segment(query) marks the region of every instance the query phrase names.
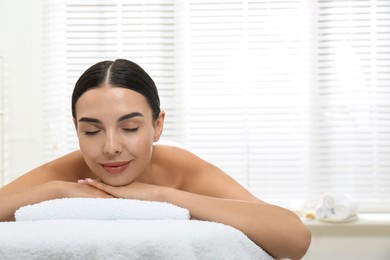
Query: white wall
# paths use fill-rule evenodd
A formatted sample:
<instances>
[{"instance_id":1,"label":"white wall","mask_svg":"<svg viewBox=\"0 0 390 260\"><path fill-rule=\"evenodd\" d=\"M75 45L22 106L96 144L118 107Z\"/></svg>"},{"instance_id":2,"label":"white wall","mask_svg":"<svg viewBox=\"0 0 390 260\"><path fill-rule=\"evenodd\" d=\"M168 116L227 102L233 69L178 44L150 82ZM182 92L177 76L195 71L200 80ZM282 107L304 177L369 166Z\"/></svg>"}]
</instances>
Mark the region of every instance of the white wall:
<instances>
[{"instance_id":1,"label":"white wall","mask_svg":"<svg viewBox=\"0 0 390 260\"><path fill-rule=\"evenodd\" d=\"M40 2L28 0L0 0L0 54L3 58L5 71L3 83L5 99L6 112L4 116L4 126L5 136L3 140L6 148L1 156L2 163L5 167L5 174L3 181L6 183L40 163L41 157L39 125L41 120L40 111L40 77L41 73L40 68L40 57L41 53L40 44L41 35L40 28Z\"/></svg>"},{"instance_id":2,"label":"white wall","mask_svg":"<svg viewBox=\"0 0 390 260\"><path fill-rule=\"evenodd\" d=\"M372 225L362 226L356 225L332 224L320 226L309 226L312 233L312 241L311 246L303 260L326 260L330 259L335 260L349 259L360 260L369 260L373 259L378 260L386 260L390 259L390 226L388 223L381 225L376 225L373 221Z\"/></svg>"}]
</instances>

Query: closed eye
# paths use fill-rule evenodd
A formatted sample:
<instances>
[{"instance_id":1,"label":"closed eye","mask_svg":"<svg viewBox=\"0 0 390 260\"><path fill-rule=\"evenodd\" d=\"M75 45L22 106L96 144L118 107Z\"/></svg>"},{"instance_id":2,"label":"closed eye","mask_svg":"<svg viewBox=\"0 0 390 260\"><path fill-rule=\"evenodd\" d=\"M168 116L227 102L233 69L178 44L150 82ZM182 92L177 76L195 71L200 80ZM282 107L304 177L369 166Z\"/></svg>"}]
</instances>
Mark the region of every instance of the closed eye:
<instances>
[{"instance_id":1,"label":"closed eye","mask_svg":"<svg viewBox=\"0 0 390 260\"><path fill-rule=\"evenodd\" d=\"M124 131L129 132L136 132L138 129L138 127L134 128L123 128Z\"/></svg>"},{"instance_id":2,"label":"closed eye","mask_svg":"<svg viewBox=\"0 0 390 260\"><path fill-rule=\"evenodd\" d=\"M99 130L95 130L97 131L85 131L85 135L95 135L99 132L101 131Z\"/></svg>"}]
</instances>

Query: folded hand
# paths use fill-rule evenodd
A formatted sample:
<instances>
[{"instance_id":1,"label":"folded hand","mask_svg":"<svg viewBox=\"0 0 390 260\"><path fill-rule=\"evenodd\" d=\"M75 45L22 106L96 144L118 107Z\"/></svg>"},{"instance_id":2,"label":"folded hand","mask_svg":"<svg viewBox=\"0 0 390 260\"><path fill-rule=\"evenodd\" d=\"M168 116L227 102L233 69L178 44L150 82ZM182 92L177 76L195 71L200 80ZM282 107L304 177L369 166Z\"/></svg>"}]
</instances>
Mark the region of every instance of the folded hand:
<instances>
[{"instance_id":1,"label":"folded hand","mask_svg":"<svg viewBox=\"0 0 390 260\"><path fill-rule=\"evenodd\" d=\"M54 189L55 190L59 193L59 197L64 198L84 197L85 198L110 198L114 197L103 190L102 190L89 185L84 185L77 183L62 181L53 181L47 184L53 185Z\"/></svg>"},{"instance_id":2,"label":"folded hand","mask_svg":"<svg viewBox=\"0 0 390 260\"><path fill-rule=\"evenodd\" d=\"M161 191L165 188L160 186L149 184L142 183L138 182L134 182L124 186L112 186L104 183L98 180L88 179L83 180L78 180L79 183L87 184L86 186L93 187L114 197L121 198L142 200L159 201L161 200Z\"/></svg>"}]
</instances>

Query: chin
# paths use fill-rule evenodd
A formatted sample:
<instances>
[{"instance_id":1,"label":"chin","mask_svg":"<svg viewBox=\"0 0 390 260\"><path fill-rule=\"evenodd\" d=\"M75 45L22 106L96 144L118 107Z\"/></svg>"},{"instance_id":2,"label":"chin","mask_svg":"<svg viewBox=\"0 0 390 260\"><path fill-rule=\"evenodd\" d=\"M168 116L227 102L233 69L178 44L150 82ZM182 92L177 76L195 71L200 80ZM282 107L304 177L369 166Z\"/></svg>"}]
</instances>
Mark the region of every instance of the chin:
<instances>
[{"instance_id":1,"label":"chin","mask_svg":"<svg viewBox=\"0 0 390 260\"><path fill-rule=\"evenodd\" d=\"M102 179L101 181L106 184L111 186L118 187L125 186L130 184L134 181L132 180L122 180L119 178L114 179L110 178L111 179Z\"/></svg>"}]
</instances>

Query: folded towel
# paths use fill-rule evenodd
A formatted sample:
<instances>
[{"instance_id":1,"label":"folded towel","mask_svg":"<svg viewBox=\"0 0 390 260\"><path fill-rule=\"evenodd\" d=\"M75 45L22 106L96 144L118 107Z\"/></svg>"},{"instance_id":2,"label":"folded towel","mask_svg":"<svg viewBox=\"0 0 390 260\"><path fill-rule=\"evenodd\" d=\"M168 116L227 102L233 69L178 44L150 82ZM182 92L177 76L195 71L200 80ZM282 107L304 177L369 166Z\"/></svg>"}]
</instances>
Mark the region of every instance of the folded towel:
<instances>
[{"instance_id":1,"label":"folded towel","mask_svg":"<svg viewBox=\"0 0 390 260\"><path fill-rule=\"evenodd\" d=\"M322 206L323 206L328 209L332 209L338 201L339 202L345 200L346 196L345 194L328 193L324 193L321 198L321 202Z\"/></svg>"},{"instance_id":2,"label":"folded towel","mask_svg":"<svg viewBox=\"0 0 390 260\"><path fill-rule=\"evenodd\" d=\"M138 260L212 260L216 259L233 260L237 259L254 260L268 260L273 259L263 249L259 247L240 231L229 226L218 223L192 220L72 220L19 221L13 222L0 222L0 260L15 260L68 259L123 260L127 259Z\"/></svg>"},{"instance_id":3,"label":"folded towel","mask_svg":"<svg viewBox=\"0 0 390 260\"><path fill-rule=\"evenodd\" d=\"M328 218L331 214L331 210L327 208L322 205L318 205L315 209L315 215L316 217L321 219L326 218Z\"/></svg>"},{"instance_id":4,"label":"folded towel","mask_svg":"<svg viewBox=\"0 0 390 260\"><path fill-rule=\"evenodd\" d=\"M57 199L45 201L32 205L22 207L15 212L15 217L16 221L46 220L55 219L86 219L103 220L126 219L141 219L145 220L162 219L189 219L189 211L169 203L162 202L133 200L128 199L108 198L66 198L64 199Z\"/></svg>"},{"instance_id":5,"label":"folded towel","mask_svg":"<svg viewBox=\"0 0 390 260\"><path fill-rule=\"evenodd\" d=\"M161 260L202 259L228 259L269 260L274 259L259 247L242 232L230 226L215 222L189 220L189 211L167 203L120 199L105 199L72 198L45 201L32 205L23 207L15 212L16 222L0 222L0 259L4 260L33 259L51 259L55 258L68 259L157 259Z\"/></svg>"},{"instance_id":6,"label":"folded towel","mask_svg":"<svg viewBox=\"0 0 390 260\"><path fill-rule=\"evenodd\" d=\"M350 199L346 199L343 201L338 202L334 205L332 213L331 218L335 220L343 220L354 216L357 215L358 211L358 203L356 200Z\"/></svg>"},{"instance_id":7,"label":"folded towel","mask_svg":"<svg viewBox=\"0 0 390 260\"><path fill-rule=\"evenodd\" d=\"M357 200L346 194L337 194L325 193L321 198L321 203L315 208L316 217L321 220L340 221L346 220L354 217L355 220L358 212L358 206L359 204Z\"/></svg>"}]
</instances>

